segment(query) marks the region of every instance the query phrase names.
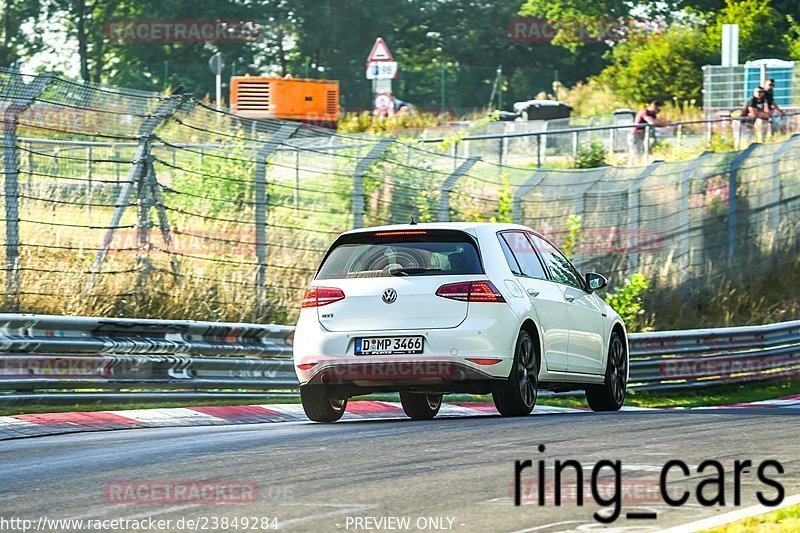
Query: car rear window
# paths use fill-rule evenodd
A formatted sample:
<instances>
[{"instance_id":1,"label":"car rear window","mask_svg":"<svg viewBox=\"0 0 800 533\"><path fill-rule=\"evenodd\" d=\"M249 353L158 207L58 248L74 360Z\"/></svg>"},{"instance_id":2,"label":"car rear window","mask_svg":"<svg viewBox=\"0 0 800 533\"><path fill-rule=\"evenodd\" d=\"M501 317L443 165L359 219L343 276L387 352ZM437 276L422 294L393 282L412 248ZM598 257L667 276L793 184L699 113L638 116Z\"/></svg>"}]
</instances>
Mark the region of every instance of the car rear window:
<instances>
[{"instance_id":1,"label":"car rear window","mask_svg":"<svg viewBox=\"0 0 800 533\"><path fill-rule=\"evenodd\" d=\"M470 236L460 231L440 230L406 230L343 235L333 244L317 274L317 280L330 279L361 278L403 276L431 276L471 274L482 274L483 270L476 245Z\"/></svg>"}]
</instances>

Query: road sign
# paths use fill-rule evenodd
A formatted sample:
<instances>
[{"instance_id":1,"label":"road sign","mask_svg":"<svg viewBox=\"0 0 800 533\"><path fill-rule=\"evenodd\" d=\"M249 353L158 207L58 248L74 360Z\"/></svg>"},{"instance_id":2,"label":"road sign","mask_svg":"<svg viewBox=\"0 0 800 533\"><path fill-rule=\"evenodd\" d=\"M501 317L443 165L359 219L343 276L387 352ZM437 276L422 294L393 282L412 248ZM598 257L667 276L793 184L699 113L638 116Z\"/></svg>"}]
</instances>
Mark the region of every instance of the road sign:
<instances>
[{"instance_id":1,"label":"road sign","mask_svg":"<svg viewBox=\"0 0 800 533\"><path fill-rule=\"evenodd\" d=\"M389 61L393 61L393 58L386 44L382 38L378 37L375 42L367 60L368 62Z\"/></svg>"},{"instance_id":2,"label":"road sign","mask_svg":"<svg viewBox=\"0 0 800 533\"><path fill-rule=\"evenodd\" d=\"M382 111L388 111L393 105L393 99L391 94L380 93L375 96L374 102L374 106L375 110Z\"/></svg>"},{"instance_id":3,"label":"road sign","mask_svg":"<svg viewBox=\"0 0 800 533\"><path fill-rule=\"evenodd\" d=\"M392 79L373 79L372 82L373 94L386 93L392 93Z\"/></svg>"},{"instance_id":4,"label":"road sign","mask_svg":"<svg viewBox=\"0 0 800 533\"><path fill-rule=\"evenodd\" d=\"M218 76L222 74L222 70L224 69L225 65L224 61L220 52L218 52L211 56L208 64L213 74Z\"/></svg>"},{"instance_id":5,"label":"road sign","mask_svg":"<svg viewBox=\"0 0 800 533\"><path fill-rule=\"evenodd\" d=\"M367 79L391 79L397 77L398 66L397 62L391 61L382 61L380 62L374 61L367 64L366 75Z\"/></svg>"}]
</instances>

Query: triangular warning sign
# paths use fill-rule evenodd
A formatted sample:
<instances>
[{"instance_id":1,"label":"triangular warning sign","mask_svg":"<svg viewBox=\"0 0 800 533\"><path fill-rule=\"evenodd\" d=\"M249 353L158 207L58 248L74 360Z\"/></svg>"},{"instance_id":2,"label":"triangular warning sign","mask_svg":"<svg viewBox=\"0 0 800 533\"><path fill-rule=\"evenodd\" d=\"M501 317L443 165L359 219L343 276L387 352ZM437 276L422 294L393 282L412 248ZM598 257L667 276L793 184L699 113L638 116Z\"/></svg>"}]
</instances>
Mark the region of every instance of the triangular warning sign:
<instances>
[{"instance_id":1,"label":"triangular warning sign","mask_svg":"<svg viewBox=\"0 0 800 533\"><path fill-rule=\"evenodd\" d=\"M372 50L368 58L368 62L381 61L394 61L388 47L382 38L378 37L375 42L373 46Z\"/></svg>"}]
</instances>

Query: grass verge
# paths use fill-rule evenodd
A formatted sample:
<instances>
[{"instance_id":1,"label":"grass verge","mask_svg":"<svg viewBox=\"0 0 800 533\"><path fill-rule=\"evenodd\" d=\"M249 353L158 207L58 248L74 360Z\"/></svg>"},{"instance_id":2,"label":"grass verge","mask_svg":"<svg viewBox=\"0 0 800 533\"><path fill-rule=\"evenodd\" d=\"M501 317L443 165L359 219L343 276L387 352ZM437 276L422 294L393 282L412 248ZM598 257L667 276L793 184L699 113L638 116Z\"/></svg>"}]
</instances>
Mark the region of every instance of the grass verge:
<instances>
[{"instance_id":1,"label":"grass verge","mask_svg":"<svg viewBox=\"0 0 800 533\"><path fill-rule=\"evenodd\" d=\"M629 391L625 405L639 407L694 407L730 404L759 401L800 394L800 380L787 380L785 381L774 381L741 385L726 385L709 387L701 390L677 393L673 392L663 392ZM571 407L583 407L587 405L583 394L565 396L540 397L538 404L545 405Z\"/></svg>"},{"instance_id":2,"label":"grass verge","mask_svg":"<svg viewBox=\"0 0 800 533\"><path fill-rule=\"evenodd\" d=\"M730 404L765 400L800 394L800 380L791 380L741 385L731 385L711 387L707 389L685 393L649 392L630 391L625 405L639 407L693 407ZM60 412L163 408L179 407L299 403L299 396L288 396L276 397L227 399L181 400L164 402L136 403L104 403L100 401L89 403L78 403L67 405L35 405L8 407L0 407L0 416ZM542 396L537 401L538 405L566 407L586 407L586 402L582 393L572 395ZM493 401L490 395L474 395L458 394L446 396L445 401ZM399 401L398 394L382 394L354 398L350 400Z\"/></svg>"},{"instance_id":3,"label":"grass verge","mask_svg":"<svg viewBox=\"0 0 800 533\"><path fill-rule=\"evenodd\" d=\"M722 526L706 530L705 533L743 533L748 532L771 533L796 532L800 530L800 505L794 505L764 514L744 519Z\"/></svg>"},{"instance_id":4,"label":"grass verge","mask_svg":"<svg viewBox=\"0 0 800 533\"><path fill-rule=\"evenodd\" d=\"M20 414L33 414L84 411L104 411L138 409L174 408L181 407L251 405L275 403L299 403L299 396L277 397L226 399L182 400L157 402L105 403L101 402L81 403L66 405L28 405L9 407L0 407L0 416L8 416Z\"/></svg>"}]
</instances>

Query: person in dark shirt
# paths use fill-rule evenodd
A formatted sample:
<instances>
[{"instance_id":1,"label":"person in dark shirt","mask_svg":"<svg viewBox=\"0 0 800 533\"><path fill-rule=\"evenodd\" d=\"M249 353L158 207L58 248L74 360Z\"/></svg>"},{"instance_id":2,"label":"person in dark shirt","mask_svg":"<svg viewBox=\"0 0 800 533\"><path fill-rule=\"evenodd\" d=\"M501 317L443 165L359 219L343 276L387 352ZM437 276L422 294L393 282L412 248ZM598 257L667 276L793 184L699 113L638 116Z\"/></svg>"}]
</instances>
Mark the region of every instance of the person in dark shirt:
<instances>
[{"instance_id":1,"label":"person in dark shirt","mask_svg":"<svg viewBox=\"0 0 800 533\"><path fill-rule=\"evenodd\" d=\"M773 134L777 130L784 130L786 123L786 112L780 108L775 99L774 91L775 89L775 80L771 78L767 80L765 88L765 99L767 106L771 113L772 117ZM777 115L778 112L780 116Z\"/></svg>"},{"instance_id":2,"label":"person in dark shirt","mask_svg":"<svg viewBox=\"0 0 800 533\"><path fill-rule=\"evenodd\" d=\"M630 160L631 165L637 164L642 156L645 152L645 145L646 131L648 127L644 124L661 127L667 125L667 121L659 120L657 117L664 103L658 100L652 100L649 105L638 112L635 117L634 122L635 126L631 130L629 138Z\"/></svg>"},{"instance_id":3,"label":"person in dark shirt","mask_svg":"<svg viewBox=\"0 0 800 533\"><path fill-rule=\"evenodd\" d=\"M771 78L767 80L765 88L765 100L767 104L767 108L771 111L777 111L783 115L787 113L781 109L775 100L774 92L775 86L775 80Z\"/></svg>"},{"instance_id":4,"label":"person in dark shirt","mask_svg":"<svg viewBox=\"0 0 800 533\"><path fill-rule=\"evenodd\" d=\"M756 135L756 142L762 142L772 115L767 103L764 88L760 86L754 89L753 96L748 99L742 110L740 120L746 124L752 124Z\"/></svg>"}]
</instances>

